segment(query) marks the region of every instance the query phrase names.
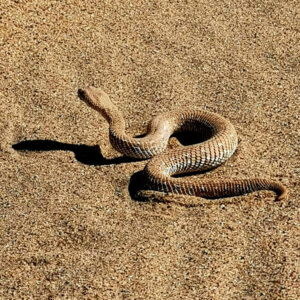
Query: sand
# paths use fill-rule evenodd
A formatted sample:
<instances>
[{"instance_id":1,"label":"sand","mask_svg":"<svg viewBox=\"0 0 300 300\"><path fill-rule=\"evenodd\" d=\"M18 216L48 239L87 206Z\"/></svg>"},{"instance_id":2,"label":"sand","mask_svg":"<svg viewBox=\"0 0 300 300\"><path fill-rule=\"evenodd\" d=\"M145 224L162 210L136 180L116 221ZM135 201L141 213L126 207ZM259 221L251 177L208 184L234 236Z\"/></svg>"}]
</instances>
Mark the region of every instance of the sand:
<instances>
[{"instance_id":1,"label":"sand","mask_svg":"<svg viewBox=\"0 0 300 300\"><path fill-rule=\"evenodd\" d=\"M300 161L299 46L299 6L296 1L88 1L5 1L1 2L0 33L0 172L0 299L300 299L299 232ZM189 107L197 107L219 113L232 121L239 135L239 145L236 154L222 166L197 178L240 178L263 177L281 181L289 189L289 199L276 203L274 192L264 191L213 202L189 206L189 197L175 197L168 202L155 201L141 202L133 200L128 189L132 176L143 169L147 161L132 161L122 157L110 147L108 136L108 125L102 117L78 99L77 89L90 85L102 87L123 112L128 125L128 133L143 134L149 120L160 112Z\"/></svg>"}]
</instances>

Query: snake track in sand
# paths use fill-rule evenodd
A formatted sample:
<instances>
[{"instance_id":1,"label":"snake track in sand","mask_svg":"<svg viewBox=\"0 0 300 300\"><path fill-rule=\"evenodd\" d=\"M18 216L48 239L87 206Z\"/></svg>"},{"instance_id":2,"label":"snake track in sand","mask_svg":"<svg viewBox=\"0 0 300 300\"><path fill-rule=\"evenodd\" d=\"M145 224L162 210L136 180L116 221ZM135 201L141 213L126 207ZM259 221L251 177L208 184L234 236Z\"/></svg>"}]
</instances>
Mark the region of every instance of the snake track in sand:
<instances>
[{"instance_id":1,"label":"snake track in sand","mask_svg":"<svg viewBox=\"0 0 300 300\"><path fill-rule=\"evenodd\" d=\"M218 114L201 110L180 110L161 114L154 118L149 124L146 136L141 138L135 138L128 136L125 132L125 122L122 114L105 93L100 88L88 87L79 90L82 99L91 107L102 114L109 123L109 135L112 146L119 152L127 156L142 159L151 158L145 167L144 171L148 179L149 187L153 190L166 193L180 194L210 198L228 197L240 195L260 190L272 190L278 194L278 200L284 199L287 193L286 189L281 183L267 179L254 178L250 179L201 180L186 177L182 178L172 177L172 175L207 170L216 167L230 158L235 151L238 143L237 133L230 122ZM212 132L211 137L206 141L196 144L165 152L170 136L174 133L182 131L191 131L197 133L203 126Z\"/></svg>"}]
</instances>

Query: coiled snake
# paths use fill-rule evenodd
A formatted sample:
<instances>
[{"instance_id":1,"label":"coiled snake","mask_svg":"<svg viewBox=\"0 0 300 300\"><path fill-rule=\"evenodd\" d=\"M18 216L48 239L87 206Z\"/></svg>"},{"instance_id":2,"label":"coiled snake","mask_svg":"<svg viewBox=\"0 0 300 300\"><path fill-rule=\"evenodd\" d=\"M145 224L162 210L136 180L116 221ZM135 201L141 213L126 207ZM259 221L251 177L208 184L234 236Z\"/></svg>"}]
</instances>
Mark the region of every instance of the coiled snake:
<instances>
[{"instance_id":1,"label":"coiled snake","mask_svg":"<svg viewBox=\"0 0 300 300\"><path fill-rule=\"evenodd\" d=\"M230 158L237 148L238 140L236 130L230 122L218 114L202 110L180 110L161 114L155 117L149 124L146 136L139 138L130 137L125 132L125 122L122 114L105 93L100 88L89 87L79 90L82 99L91 107L102 114L109 123L109 134L111 145L119 152L129 157L145 159L151 158L145 167L144 172L148 180L148 185L150 189L164 193L181 194L209 198L236 196L259 190L272 190L277 193L279 201L287 196L287 190L281 183L267 179L256 178L250 179L201 180L185 177L172 177L172 175L207 170L216 167ZM191 131L196 132L204 126L213 133L210 138L204 142L175 149L165 152L170 136L178 131Z\"/></svg>"}]
</instances>

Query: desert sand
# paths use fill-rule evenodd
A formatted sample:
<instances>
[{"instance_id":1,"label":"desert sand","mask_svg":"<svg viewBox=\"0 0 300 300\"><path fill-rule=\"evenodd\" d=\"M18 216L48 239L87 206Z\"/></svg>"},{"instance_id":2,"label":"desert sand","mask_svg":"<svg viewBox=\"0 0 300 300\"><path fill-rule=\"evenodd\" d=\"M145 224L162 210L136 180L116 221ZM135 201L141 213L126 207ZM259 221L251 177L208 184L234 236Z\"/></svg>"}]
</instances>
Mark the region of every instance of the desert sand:
<instances>
[{"instance_id":1,"label":"desert sand","mask_svg":"<svg viewBox=\"0 0 300 300\"><path fill-rule=\"evenodd\" d=\"M300 159L300 111L299 6L296 1L78 1L4 1L0 2L0 55L0 172L0 299L300 299L299 233ZM237 130L239 138L238 150L224 165L204 174L199 174L194 178L240 178L263 177L280 181L288 188L289 198L283 201L276 201L276 195L269 190L215 201L194 201L192 206L188 196L177 196L166 201L137 201L131 196L129 187L133 177L144 168L146 161L128 160L111 148L108 137L108 124L104 118L79 100L78 89L90 85L101 87L124 113L129 133L135 135L144 133L148 122L159 113L174 109L194 107L219 113L230 120Z\"/></svg>"}]
</instances>

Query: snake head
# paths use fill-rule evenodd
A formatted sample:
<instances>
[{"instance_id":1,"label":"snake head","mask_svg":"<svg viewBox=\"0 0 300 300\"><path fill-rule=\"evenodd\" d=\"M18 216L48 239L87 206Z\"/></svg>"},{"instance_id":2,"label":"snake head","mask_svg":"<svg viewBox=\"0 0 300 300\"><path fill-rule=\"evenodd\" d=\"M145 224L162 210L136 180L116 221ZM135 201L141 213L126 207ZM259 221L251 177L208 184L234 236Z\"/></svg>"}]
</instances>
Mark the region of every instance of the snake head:
<instances>
[{"instance_id":1,"label":"snake head","mask_svg":"<svg viewBox=\"0 0 300 300\"><path fill-rule=\"evenodd\" d=\"M92 108L97 111L110 123L114 120L120 121L121 119L123 120L122 116L118 109L117 108L110 99L108 95L100 88L92 87L87 87L78 90L78 94L79 98Z\"/></svg>"},{"instance_id":2,"label":"snake head","mask_svg":"<svg viewBox=\"0 0 300 300\"><path fill-rule=\"evenodd\" d=\"M110 100L108 95L100 88L92 87L85 87L87 88L80 89L78 90L78 94L79 98L83 101L89 106L95 110L99 112L105 117L107 117L107 113L114 105Z\"/></svg>"},{"instance_id":3,"label":"snake head","mask_svg":"<svg viewBox=\"0 0 300 300\"><path fill-rule=\"evenodd\" d=\"M96 109L100 107L109 105L111 102L108 95L100 88L90 87L86 87L78 90L78 94L79 98L93 108Z\"/></svg>"}]
</instances>

